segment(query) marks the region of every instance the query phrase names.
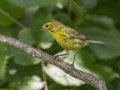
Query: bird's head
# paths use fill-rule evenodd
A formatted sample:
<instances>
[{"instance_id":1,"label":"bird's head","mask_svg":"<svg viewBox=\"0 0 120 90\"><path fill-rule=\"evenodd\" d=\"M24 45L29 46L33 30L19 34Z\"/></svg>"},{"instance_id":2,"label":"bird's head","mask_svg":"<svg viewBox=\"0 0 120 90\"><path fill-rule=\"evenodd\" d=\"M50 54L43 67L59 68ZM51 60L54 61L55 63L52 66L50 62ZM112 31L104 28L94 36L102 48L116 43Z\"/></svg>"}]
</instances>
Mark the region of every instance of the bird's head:
<instances>
[{"instance_id":1,"label":"bird's head","mask_svg":"<svg viewBox=\"0 0 120 90\"><path fill-rule=\"evenodd\" d=\"M52 34L57 32L58 29L62 26L63 26L63 24L57 21L53 20L47 22L41 27L43 28L38 30L44 30Z\"/></svg>"}]
</instances>

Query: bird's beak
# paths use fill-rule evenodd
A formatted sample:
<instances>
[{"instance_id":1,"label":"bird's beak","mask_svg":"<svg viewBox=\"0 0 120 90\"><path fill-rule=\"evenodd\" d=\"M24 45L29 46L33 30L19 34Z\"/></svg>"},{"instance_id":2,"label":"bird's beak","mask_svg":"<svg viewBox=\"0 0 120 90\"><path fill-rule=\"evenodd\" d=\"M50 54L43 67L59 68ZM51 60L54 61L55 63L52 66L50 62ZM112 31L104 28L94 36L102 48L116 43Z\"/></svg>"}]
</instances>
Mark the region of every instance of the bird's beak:
<instances>
[{"instance_id":1,"label":"bird's beak","mask_svg":"<svg viewBox=\"0 0 120 90\"><path fill-rule=\"evenodd\" d=\"M42 28L38 30L44 30Z\"/></svg>"},{"instance_id":2,"label":"bird's beak","mask_svg":"<svg viewBox=\"0 0 120 90\"><path fill-rule=\"evenodd\" d=\"M40 28L42 29L38 29L37 31L42 31L44 29Z\"/></svg>"}]
</instances>

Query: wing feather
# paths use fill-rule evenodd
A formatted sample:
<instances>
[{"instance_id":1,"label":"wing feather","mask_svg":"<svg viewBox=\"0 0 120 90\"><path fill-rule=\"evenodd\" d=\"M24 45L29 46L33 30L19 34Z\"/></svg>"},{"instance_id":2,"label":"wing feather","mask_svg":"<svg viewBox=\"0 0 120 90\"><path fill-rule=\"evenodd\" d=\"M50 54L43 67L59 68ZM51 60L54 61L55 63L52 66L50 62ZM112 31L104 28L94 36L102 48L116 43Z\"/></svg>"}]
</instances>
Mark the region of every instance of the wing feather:
<instances>
[{"instance_id":1,"label":"wing feather","mask_svg":"<svg viewBox=\"0 0 120 90\"><path fill-rule=\"evenodd\" d=\"M70 36L71 40L72 38L75 39L79 39L86 40L87 38L85 36L74 29L70 28L66 26L67 27L63 28L65 33L66 33Z\"/></svg>"}]
</instances>

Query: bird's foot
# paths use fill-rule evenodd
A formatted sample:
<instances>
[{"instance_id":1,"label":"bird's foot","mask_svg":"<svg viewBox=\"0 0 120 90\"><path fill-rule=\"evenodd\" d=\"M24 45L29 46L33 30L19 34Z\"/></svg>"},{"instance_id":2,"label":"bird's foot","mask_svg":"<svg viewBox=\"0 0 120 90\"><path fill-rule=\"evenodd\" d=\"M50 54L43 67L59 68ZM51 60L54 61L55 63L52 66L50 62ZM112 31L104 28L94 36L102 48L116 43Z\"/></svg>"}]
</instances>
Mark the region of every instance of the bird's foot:
<instances>
[{"instance_id":1,"label":"bird's foot","mask_svg":"<svg viewBox=\"0 0 120 90\"><path fill-rule=\"evenodd\" d=\"M59 62L59 58L58 57L60 56L54 56L54 59L56 63Z\"/></svg>"},{"instance_id":2,"label":"bird's foot","mask_svg":"<svg viewBox=\"0 0 120 90\"><path fill-rule=\"evenodd\" d=\"M74 68L74 63L73 63L69 65L72 66L70 67Z\"/></svg>"},{"instance_id":3,"label":"bird's foot","mask_svg":"<svg viewBox=\"0 0 120 90\"><path fill-rule=\"evenodd\" d=\"M53 57L55 57L56 60L59 56L57 55Z\"/></svg>"}]
</instances>

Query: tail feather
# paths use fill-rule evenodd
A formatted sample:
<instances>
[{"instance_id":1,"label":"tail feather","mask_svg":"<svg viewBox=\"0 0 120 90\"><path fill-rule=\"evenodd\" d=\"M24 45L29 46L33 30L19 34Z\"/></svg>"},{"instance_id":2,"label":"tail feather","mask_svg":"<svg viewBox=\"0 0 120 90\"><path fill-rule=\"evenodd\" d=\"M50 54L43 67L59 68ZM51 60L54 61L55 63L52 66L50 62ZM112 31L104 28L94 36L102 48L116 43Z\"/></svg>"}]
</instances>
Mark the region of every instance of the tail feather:
<instances>
[{"instance_id":1,"label":"tail feather","mask_svg":"<svg viewBox=\"0 0 120 90\"><path fill-rule=\"evenodd\" d=\"M87 40L86 39L84 47L85 46L89 44L92 43L102 44L109 45L111 44L105 42L92 40Z\"/></svg>"}]
</instances>

